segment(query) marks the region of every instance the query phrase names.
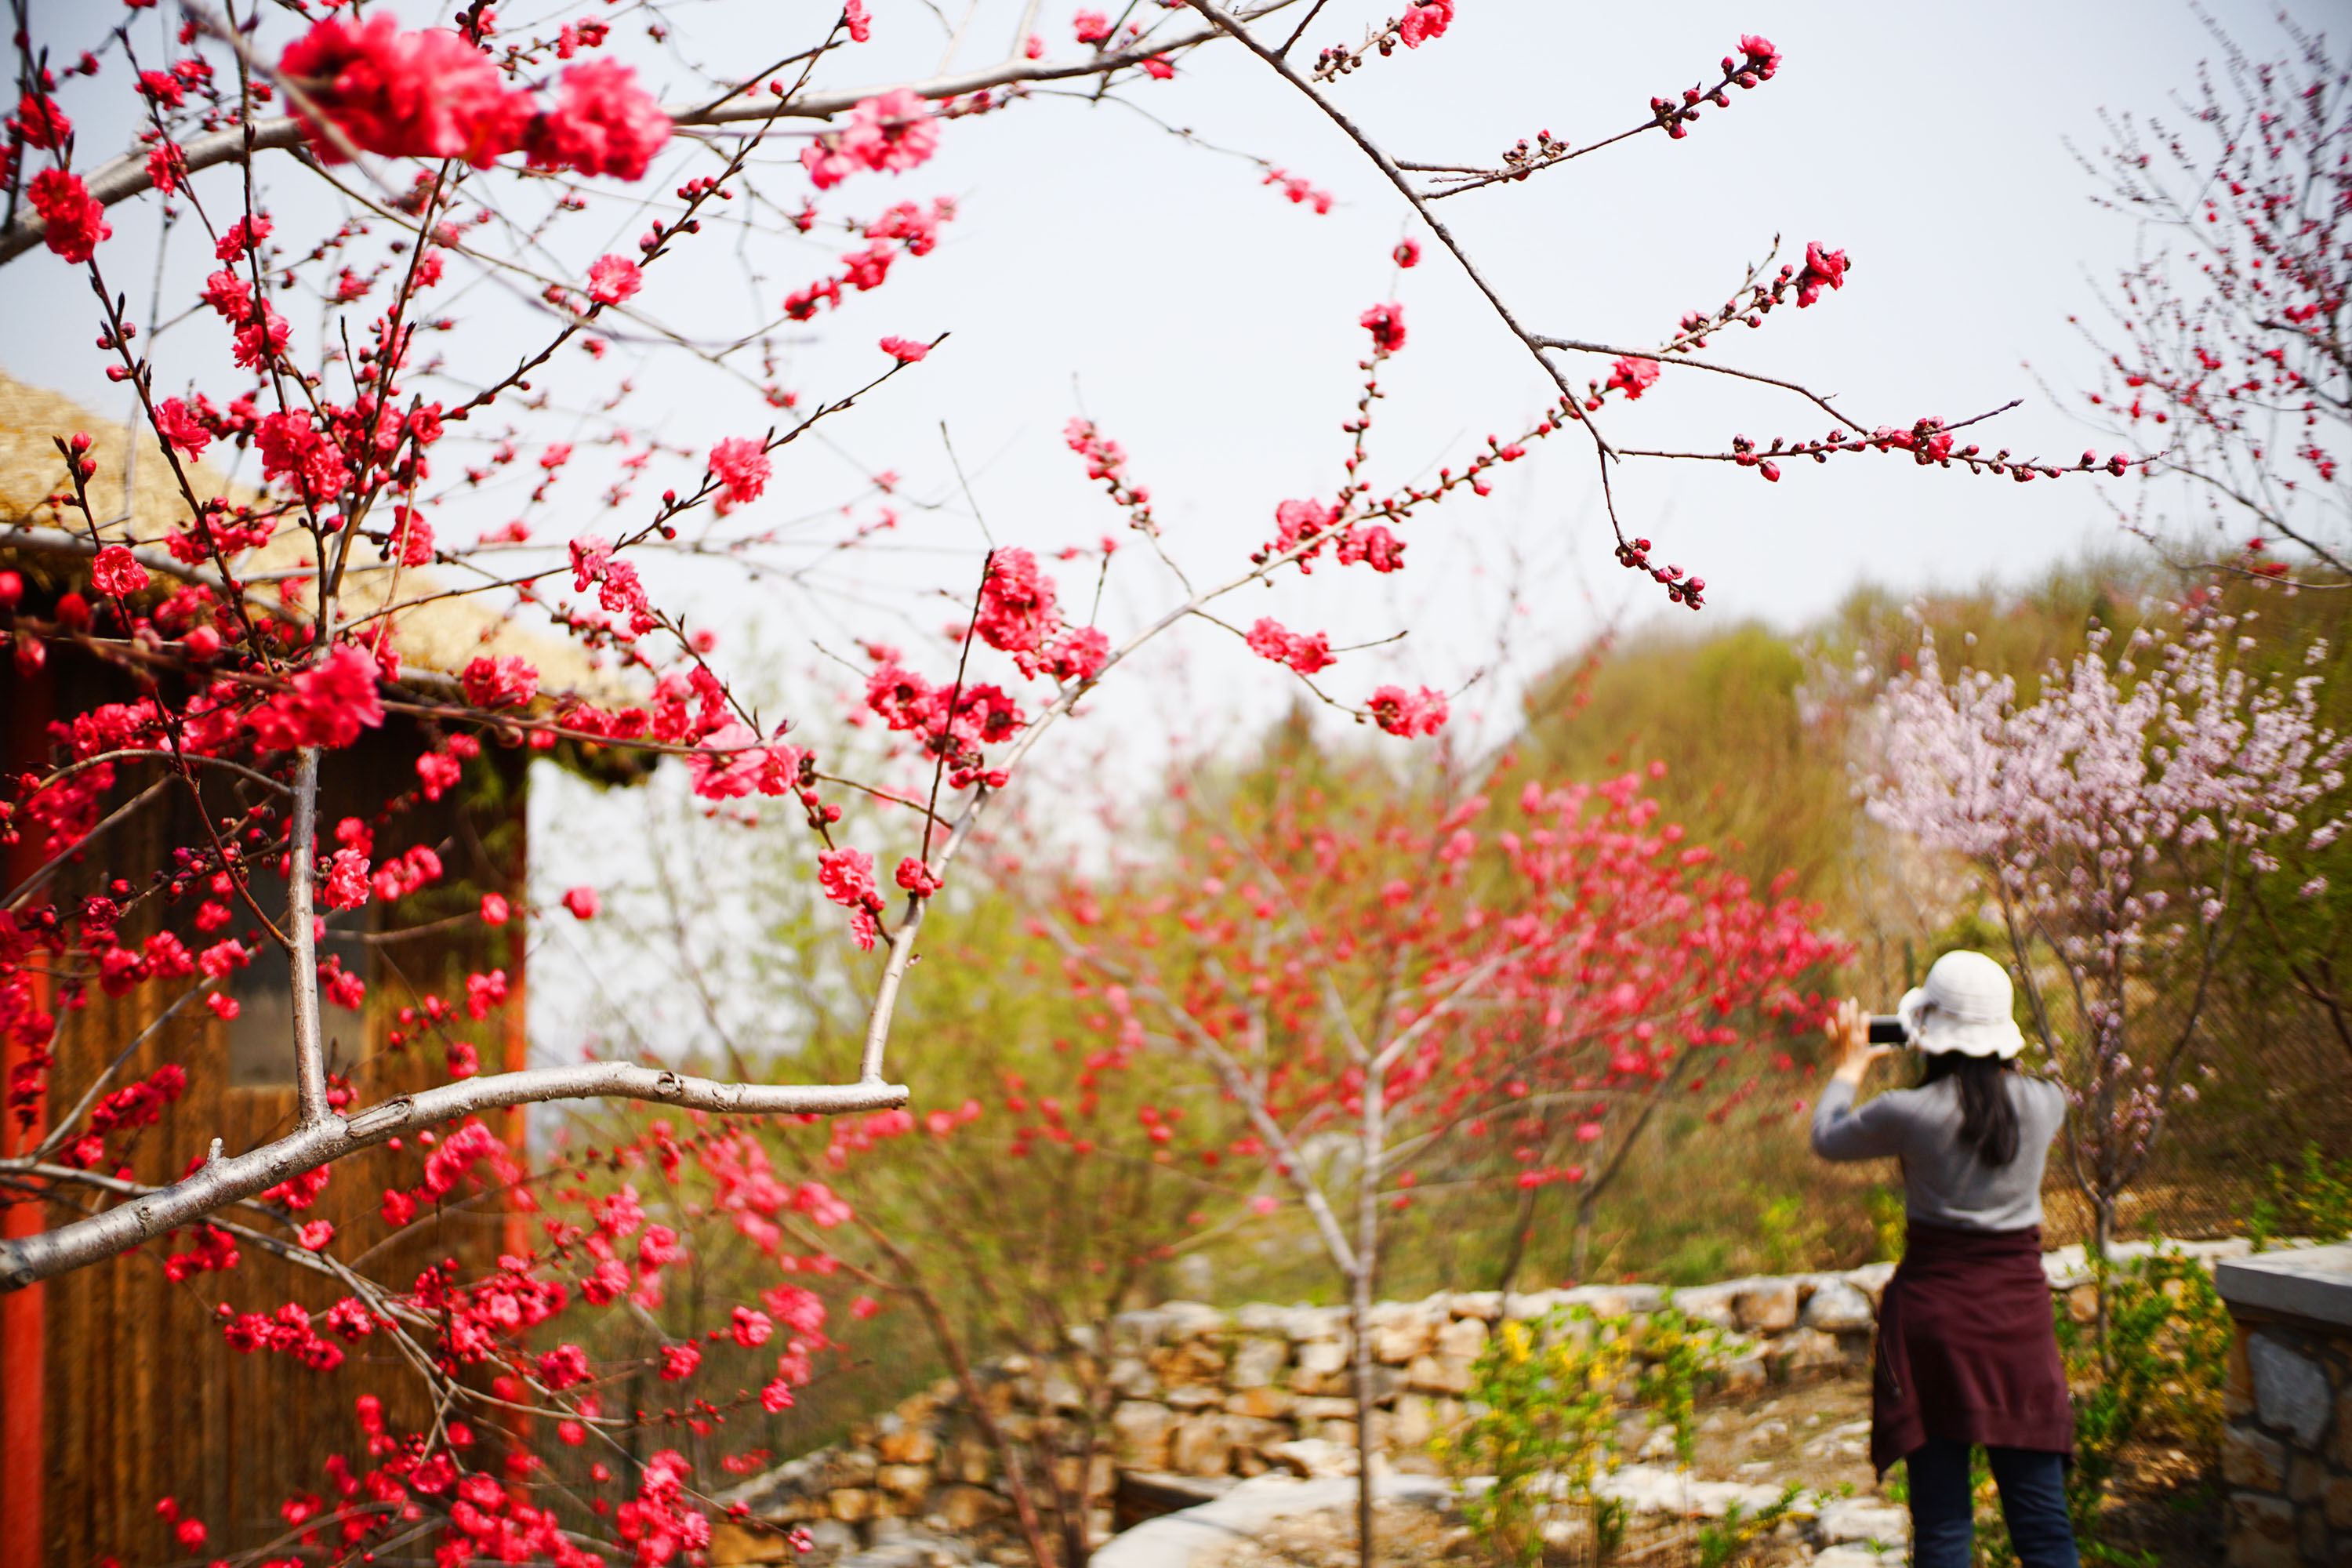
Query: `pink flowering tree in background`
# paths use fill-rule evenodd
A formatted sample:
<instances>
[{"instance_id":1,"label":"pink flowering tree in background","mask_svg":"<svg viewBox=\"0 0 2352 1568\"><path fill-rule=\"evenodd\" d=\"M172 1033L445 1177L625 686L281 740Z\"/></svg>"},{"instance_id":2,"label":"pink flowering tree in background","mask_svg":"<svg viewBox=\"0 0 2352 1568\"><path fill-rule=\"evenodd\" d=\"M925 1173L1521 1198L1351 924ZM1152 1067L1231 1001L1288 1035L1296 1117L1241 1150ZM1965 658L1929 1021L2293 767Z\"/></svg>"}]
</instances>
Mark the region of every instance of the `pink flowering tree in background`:
<instances>
[{"instance_id":1,"label":"pink flowering tree in background","mask_svg":"<svg viewBox=\"0 0 2352 1568\"><path fill-rule=\"evenodd\" d=\"M2200 1023L2218 967L2247 926L2247 884L2277 871L2283 852L2336 838L2343 821L2313 809L2337 786L2350 743L2320 723L2318 676L2269 681L2240 667L2239 623L2200 597L2119 640L2102 631L2070 668L2051 669L2035 701L2021 703L2012 681L1965 668L1946 681L1932 640L1922 641L1916 668L1891 680L1870 715L1877 757L1869 784L1871 816L1931 850L1958 855L1975 867L2004 924L2034 1038L2068 1092L2067 1170L2090 1207L2101 1252L2114 1240L2117 1206L2157 1144L2176 1098L2192 1095Z\"/></svg>"},{"instance_id":2,"label":"pink flowering tree in background","mask_svg":"<svg viewBox=\"0 0 2352 1568\"><path fill-rule=\"evenodd\" d=\"M1236 636L1334 707L1400 737L1440 734L1450 700L1440 686L1352 682L1324 633L1218 617L1232 595L1322 564L1332 593L1404 569L1412 522L1478 495L1543 440L1572 439L1599 465L1622 562L1696 610L1706 586L1621 519L1620 475L1630 458L1727 461L1778 482L1785 462L1882 457L2023 479L2127 466L1989 455L1940 416L1867 426L1815 395L1706 353L1714 334L1826 301L1849 278L1845 253L1817 242L1640 346L1549 334L1536 322L1563 303L1505 299L1437 206L1461 191L1530 178L1651 131L1676 140L1780 70L1779 51L1749 36L1696 84L1577 145L1545 132L1487 161L1407 164L1342 106L1347 79L1446 41L1453 0L1425 0L1304 62L1301 36L1338 15L1289 0L1233 12L1206 0L1079 13L1050 47L1031 4L996 64L915 80L860 81L858 46L923 10L849 1L815 16L743 9L770 64L656 100L604 8L579 6L512 29L478 3L445 28L236 7L131 5L121 26L80 5L20 18L0 263L72 269L89 284L100 363L136 406L124 473L102 475L87 433L58 431L52 496L0 531L0 547L38 572L0 571L0 616L21 671L68 658L104 667L138 693L61 724L46 763L8 782L5 835L39 861L0 909L0 1017L10 1048L7 1115L35 1141L0 1161L6 1203L36 1208L43 1226L0 1239L0 1288L15 1289L143 1246L183 1279L233 1272L242 1247L270 1252L349 1292L331 1313L224 1308L228 1343L331 1369L371 1335L417 1373L443 1416L408 1432L364 1405L365 1462L332 1471L337 1504L288 1503L287 1521L319 1553L424 1539L444 1554L662 1563L709 1540L708 1485L678 1447L642 1463L624 1502L546 1490L535 1449L781 1408L824 1344L813 1312L772 1373L706 1363L705 1344L766 1351L773 1322L667 1323L639 1370L698 1392L674 1407L621 1406L575 1325L631 1308L652 1315L693 1242L607 1180L650 1165L724 1189L716 1210L751 1235L788 1211L841 1219L830 1191L756 1170L716 1118L891 1113L908 1100L886 1056L928 910L1043 738L1153 638L1200 620ZM1043 83L1145 96L1204 47L1245 54L1273 91L1302 95L1394 191L1422 234L1395 253L1400 268L1443 251L1559 395L1422 482L1376 483L1369 438L1381 378L1411 341L1402 301L1365 310L1364 390L1329 488L1268 502L1262 544L1244 560L1178 550L1110 434L1076 420L1066 437L1133 537L1118 568L1165 567L1156 611L1105 626L1040 563L1042 540L1009 541L941 587L964 606L962 636L912 653L882 640L898 618L845 597L867 664L845 697L898 744L864 777L830 772L790 722L759 711L692 617L694 571L796 579L768 516L803 440L941 349L871 325L872 374L828 386L790 384L778 337L835 319L934 251L956 205L911 184L962 118L1019 110ZM321 782L394 714L433 738L386 812L440 798L487 747L677 765L716 810L774 800L807 832L806 873L867 959L856 1073L818 1085L706 1077L657 1055L488 1070L455 1029L509 997L505 970L465 973L402 1010L395 1043L443 1043L446 1079L365 1104L330 1061L324 1008L359 1009L365 987L318 944L326 915L395 904L446 879L431 847L377 853L382 821L324 817ZM184 1096L171 1068L53 1105L47 1075L62 1015L151 982L227 1016L227 978L270 949L286 962L298 1110L293 1124L176 1171L134 1169L130 1148ZM384 1223L507 1200L545 1210L490 1269L386 1280L307 1213L341 1160L379 1147L413 1152L421 1174L382 1195ZM1635 449L1603 433L1613 405L1665 395L1673 373L1729 376L1826 419L1824 437ZM678 257L761 241L779 229L845 235L848 249L715 339L664 325ZM628 378L594 374L615 347L667 356L760 396L768 418L682 448L635 415ZM623 1145L538 1165L484 1118L534 1103L601 1098L669 1109ZM1377 1079L1435 1037L1451 997L1517 972L1517 949L1487 947L1414 991L1409 1018L1363 1017L1348 1047ZM151 776L198 821L165 861L70 900L53 879L107 848ZM547 637L572 664L488 650L443 669L403 660L402 633L454 603ZM1266 225L1329 205L1307 178L1265 164ZM165 226L211 256L201 287L180 285L143 237ZM264 201L264 168L311 184L301 216ZM612 480L592 506L566 489L595 451ZM458 921L495 928L528 913L495 893ZM514 500L512 522L464 522L475 493ZM111 506L97 491L140 492L163 474L168 504ZM205 1547L204 1521L166 1515L186 1552ZM1559 951L1550 930L1530 932L1524 963ZM600 907L585 886L562 900L582 921ZM107 148L87 126L136 124Z\"/></svg>"}]
</instances>

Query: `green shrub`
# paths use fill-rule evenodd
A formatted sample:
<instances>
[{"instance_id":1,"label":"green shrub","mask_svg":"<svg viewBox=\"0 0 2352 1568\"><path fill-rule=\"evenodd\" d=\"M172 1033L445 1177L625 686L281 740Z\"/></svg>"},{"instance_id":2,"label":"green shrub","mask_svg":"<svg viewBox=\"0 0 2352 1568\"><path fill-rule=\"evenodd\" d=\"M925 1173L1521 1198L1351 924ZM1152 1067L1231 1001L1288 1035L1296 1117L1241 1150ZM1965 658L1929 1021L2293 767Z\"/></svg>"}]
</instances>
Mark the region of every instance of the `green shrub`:
<instances>
[{"instance_id":1,"label":"green shrub","mask_svg":"<svg viewBox=\"0 0 2352 1568\"><path fill-rule=\"evenodd\" d=\"M2056 1331L2074 1392L2077 1460L2068 1477L2070 1508L2079 1537L2094 1540L2110 1484L2126 1447L2142 1435L2164 1434L2210 1460L2217 1460L2222 1426L2222 1387L2231 1333L2230 1319L2203 1265L2167 1248L2134 1264L2100 1264L2106 1308L2105 1340L2074 1322L2062 1300L2057 1308Z\"/></svg>"},{"instance_id":2,"label":"green shrub","mask_svg":"<svg viewBox=\"0 0 2352 1568\"><path fill-rule=\"evenodd\" d=\"M1591 1533L1591 1562L1609 1563L1623 1540L1623 1505L1594 1494L1594 1484L1618 1453L1617 1425L1629 1407L1654 1411L1672 1430L1677 1457L1687 1464L1696 1439L1696 1394L1723 1346L1722 1332L1675 1309L1668 1303L1646 1315L1601 1318L1583 1306L1554 1312L1535 1322L1504 1321L1474 1363L1466 1421L1432 1446L1458 1483L1491 1476L1492 1486L1473 1495L1465 1483L1464 1516L1487 1556L1501 1568L1537 1568L1542 1560L1541 1514L1556 1504L1586 1520ZM1777 1509L1726 1524L1724 1563L1729 1563L1746 1542L1786 1513L1787 1499Z\"/></svg>"},{"instance_id":3,"label":"green shrub","mask_svg":"<svg viewBox=\"0 0 2352 1568\"><path fill-rule=\"evenodd\" d=\"M2323 1159L2315 1144L2305 1144L2300 1173L2290 1178L2283 1167L2273 1164L2268 1173L2269 1193L2256 1202L2247 1228L2256 1250L2265 1250L2275 1237L2289 1234L2326 1243L2352 1237L2352 1162L2332 1166Z\"/></svg>"},{"instance_id":4,"label":"green shrub","mask_svg":"<svg viewBox=\"0 0 2352 1568\"><path fill-rule=\"evenodd\" d=\"M1741 1559L1749 1548L1787 1519L1804 1489L1800 1483L1790 1481L1774 1501L1750 1513L1737 1503L1731 1503L1722 1520L1701 1527L1696 1542L1696 1568L1723 1568Z\"/></svg>"}]
</instances>

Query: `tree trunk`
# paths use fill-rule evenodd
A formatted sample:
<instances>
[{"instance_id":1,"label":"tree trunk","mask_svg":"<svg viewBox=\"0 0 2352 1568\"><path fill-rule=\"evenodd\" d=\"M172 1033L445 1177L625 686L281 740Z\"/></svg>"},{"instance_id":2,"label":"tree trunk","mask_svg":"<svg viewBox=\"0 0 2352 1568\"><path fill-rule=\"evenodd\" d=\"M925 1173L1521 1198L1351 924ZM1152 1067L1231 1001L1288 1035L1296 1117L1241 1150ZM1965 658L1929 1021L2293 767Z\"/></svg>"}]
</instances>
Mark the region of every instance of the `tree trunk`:
<instances>
[{"instance_id":1,"label":"tree trunk","mask_svg":"<svg viewBox=\"0 0 2352 1568\"><path fill-rule=\"evenodd\" d=\"M1578 1203L1572 1233L1571 1274L1575 1282L1580 1285L1586 1283L1590 1261L1590 1251L1593 1217L1598 1193L1589 1189Z\"/></svg>"},{"instance_id":2,"label":"tree trunk","mask_svg":"<svg viewBox=\"0 0 2352 1568\"><path fill-rule=\"evenodd\" d=\"M2111 1377L2115 1370L2109 1342L2109 1264L2113 1237L2116 1195L2103 1193L2093 1198L2095 1226L2092 1260L2096 1304L2095 1334L2103 1372Z\"/></svg>"},{"instance_id":3,"label":"tree trunk","mask_svg":"<svg viewBox=\"0 0 2352 1568\"><path fill-rule=\"evenodd\" d=\"M320 785L320 749L305 746L298 753L289 837L288 931L299 1121L305 1128L316 1126L330 1117L319 1006L319 982L314 919L313 876L317 854L316 814Z\"/></svg>"},{"instance_id":4,"label":"tree trunk","mask_svg":"<svg viewBox=\"0 0 2352 1568\"><path fill-rule=\"evenodd\" d=\"M1530 1236L1533 1212L1538 1188L1530 1186L1521 1190L1518 1199L1510 1249L1498 1276L1496 1289L1502 1299L1502 1308L1507 1316L1508 1298L1524 1257Z\"/></svg>"},{"instance_id":5,"label":"tree trunk","mask_svg":"<svg viewBox=\"0 0 2352 1568\"><path fill-rule=\"evenodd\" d=\"M1377 1280L1379 1198L1384 1131L1384 1077L1376 1059L1368 1068L1362 1090L1361 1153L1359 1178L1358 1228L1352 1289L1353 1352L1359 1471L1358 1517L1360 1564L1371 1568L1375 1551L1374 1517L1377 1394L1372 1382L1376 1368L1370 1341L1370 1315Z\"/></svg>"},{"instance_id":6,"label":"tree trunk","mask_svg":"<svg viewBox=\"0 0 2352 1568\"><path fill-rule=\"evenodd\" d=\"M919 1275L911 1257L861 1215L859 1226L881 1245L896 1267L902 1289L913 1299L981 1431L1002 1468L1023 1538L1037 1568L1081 1568L1086 1558L1083 1518L1078 1527L1076 1555L1057 1565L1045 1531L1024 1469L1026 1457L993 1417L961 1342L940 1303ZM1054 1484L1050 1452L1046 1459L1046 1481Z\"/></svg>"}]
</instances>

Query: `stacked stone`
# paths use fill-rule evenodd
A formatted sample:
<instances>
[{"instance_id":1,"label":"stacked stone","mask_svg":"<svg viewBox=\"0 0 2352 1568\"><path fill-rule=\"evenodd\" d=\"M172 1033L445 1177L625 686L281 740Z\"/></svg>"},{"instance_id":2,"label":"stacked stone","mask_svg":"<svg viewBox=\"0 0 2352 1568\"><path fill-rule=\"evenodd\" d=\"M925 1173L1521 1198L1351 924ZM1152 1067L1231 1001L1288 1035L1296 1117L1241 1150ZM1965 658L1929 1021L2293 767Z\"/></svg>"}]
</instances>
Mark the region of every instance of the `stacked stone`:
<instances>
[{"instance_id":1,"label":"stacked stone","mask_svg":"<svg viewBox=\"0 0 2352 1568\"><path fill-rule=\"evenodd\" d=\"M1343 1308L1245 1306L1230 1313L1181 1300L1114 1318L1106 1345L1081 1329L1066 1356L1041 1366L1017 1355L980 1369L975 1377L996 1424L1016 1444L1063 1439L1096 1389L1108 1417L1090 1474L1058 1478L1071 1495L1085 1495L1090 1539L1107 1539L1115 1521L1111 1500L1124 1480L1187 1479L1197 1487L1279 1468L1300 1476L1352 1473L1357 1439L1349 1313ZM806 1525L832 1554L913 1537L957 1541L959 1556L1023 1563L1007 1484L960 1389L950 1380L852 1429L845 1442L775 1468L719 1499L773 1525ZM1666 1294L1654 1287L1631 1285L1533 1293L1461 1292L1374 1306L1370 1320L1375 1384L1374 1444L1402 1468L1427 1468L1429 1441L1461 1419L1475 1359L1503 1318L1528 1321L1579 1305L1603 1318L1654 1312ZM1717 1379L1732 1389L1837 1369L1866 1359L1875 1300L1891 1268L1876 1266L1846 1273L1738 1280L1675 1292L1673 1306L1728 1333ZM751 1532L729 1555L736 1562L787 1555L772 1532ZM1034 1498L1054 1530L1051 1495ZM774 1542L752 1553L754 1538Z\"/></svg>"},{"instance_id":2,"label":"stacked stone","mask_svg":"<svg viewBox=\"0 0 2352 1568\"><path fill-rule=\"evenodd\" d=\"M2352 1561L2352 1245L2262 1255L2221 1266L2215 1282L2234 1320L2225 1393L2222 1473L2228 1495L2227 1545L2231 1568L2284 1568L2288 1564L2340 1564Z\"/></svg>"}]
</instances>

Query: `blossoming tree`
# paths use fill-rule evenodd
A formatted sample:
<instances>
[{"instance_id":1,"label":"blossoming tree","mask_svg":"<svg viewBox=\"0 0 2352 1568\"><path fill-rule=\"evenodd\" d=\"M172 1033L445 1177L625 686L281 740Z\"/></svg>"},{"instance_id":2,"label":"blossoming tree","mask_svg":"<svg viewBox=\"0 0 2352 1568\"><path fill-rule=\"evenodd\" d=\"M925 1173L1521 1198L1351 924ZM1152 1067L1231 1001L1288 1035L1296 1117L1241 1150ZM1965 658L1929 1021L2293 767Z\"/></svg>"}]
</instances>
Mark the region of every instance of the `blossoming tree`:
<instances>
[{"instance_id":1,"label":"blossoming tree","mask_svg":"<svg viewBox=\"0 0 2352 1568\"><path fill-rule=\"evenodd\" d=\"M1769 42L1746 37L1695 85L1578 146L1545 134L1486 163L1405 163L1343 106L1348 79L1445 40L1454 0L1421 0L1306 62L1296 47L1328 8L1279 0L1234 12L1209 0L1078 13L1053 48L1032 0L1002 61L950 75L855 85L860 44L917 16L843 0L755 71L732 66L667 104L646 89L606 13L572 6L514 28L478 2L444 28L228 5L164 16L135 2L120 27L70 6L20 19L0 262L74 269L89 285L105 374L137 401L132 462L169 478L165 514L111 507L87 434L58 431L50 499L0 530L0 547L37 572L0 571L0 608L20 670L70 658L112 669L138 696L79 716L9 788L5 835L39 862L0 908L0 1020L10 1047L5 1198L49 1222L0 1239L0 1289L16 1289L163 1238L181 1279L223 1274L251 1247L329 1276L349 1293L333 1313L227 1311L231 1343L334 1366L345 1343L382 1332L431 1389L438 1416L410 1432L363 1408L368 1466L335 1472L339 1506L289 1505L289 1528L348 1550L436 1531L439 1550L583 1561L600 1539L655 1563L708 1539L693 1465L670 1449L640 1466L629 1501L572 1504L530 1491L534 1433L596 1437L791 1398L814 1328L773 1378L677 1412L611 1414L584 1354L528 1351L570 1314L656 1300L681 1237L561 1170L534 1173L481 1117L540 1101L640 1100L695 1117L888 1113L908 1099L885 1062L928 907L1035 746L1139 648L1247 587L1318 564L1402 571L1412 521L1489 488L1540 440L1574 440L1600 465L1614 521L1623 468L1636 458L1728 461L1777 482L1784 462L1879 456L2022 479L2105 467L1989 455L1940 417L1865 426L1816 395L1705 353L1713 336L1844 287L1846 255L1819 242L1635 348L1549 333L1534 323L1561 305L1505 298L1436 205L1466 189L1532 180L1630 135L1679 138L1780 69ZM1330 489L1271 504L1264 542L1244 561L1198 557L1164 537L1117 442L1081 420L1066 437L1143 548L1119 552L1161 607L1119 627L1076 616L1028 543L1007 543L951 591L969 605L961 639L912 656L870 638L857 700L906 746L879 773L841 776L746 700L688 616L691 595L662 603L640 567L656 559L755 573L771 564L763 500L796 447L939 346L887 334L862 384L788 386L772 345L784 325L834 319L936 247L952 202L887 199L969 116L1015 110L1039 83L1141 95L1206 48L1234 51L1323 114L1419 225L1397 262L1443 251L1559 396L1424 482L1375 483L1368 442L1380 380L1408 341L1402 303L1368 309L1364 394ZM873 959L855 1078L804 1086L703 1077L664 1059L575 1061L489 1072L453 1047L445 1082L365 1104L330 1066L321 1009L359 1004L354 978L318 946L326 914L400 902L444 876L436 855L378 856L368 821L323 821L321 780L395 713L437 738L384 809L437 796L485 744L678 761L712 804L777 800L806 826L816 883ZM128 1146L177 1100L170 1071L114 1084L124 1053L74 1105L50 1103L51 1045L89 988L172 987L226 1016L225 980L266 950L285 962L298 1111L292 1125L180 1170L136 1169ZM403 1285L368 1279L305 1211L345 1157L397 1143L430 1151L420 1181L383 1194L384 1222L518 1188L576 1208L476 1279L439 1267ZM658 309L681 258L779 226L849 232L852 249L718 343L665 326ZM549 401L624 341L757 390L777 421L683 451L632 420L625 381L578 418ZM1605 434L1610 411L1687 374L1729 376L1829 421L1823 437L1634 450ZM402 663L401 628L451 600L563 638L619 683L552 679L541 660L487 652L446 670ZM1448 701L1432 687L1339 688L1328 637L1263 623L1238 635L1338 707L1406 738L1438 732ZM133 777L183 795L200 826L159 865L67 899L55 870L109 846ZM132 205L201 238L217 263L202 285L132 305L130 279L167 277L122 219ZM543 534L584 427L617 458L596 517ZM478 972L418 994L402 1025L429 1032L503 993L503 975ZM725 1154L726 1134L662 1122L626 1154L665 1167ZM1620 525L1616 555L1696 610L1706 585ZM524 477L526 519L493 530L451 527L469 494ZM746 1225L790 1205L834 1215L830 1193L736 1175ZM1382 1013L1361 1066L1386 1073L1428 1036ZM318 219L267 205L265 161L316 184ZM135 109L132 143L106 156L78 128ZM698 1340L664 1344L660 1376L695 1379ZM625 211L643 237L614 252L587 235ZM206 455L251 464L257 484L226 485ZM496 1424L508 1482L470 1445ZM496 927L520 912L487 895L474 919ZM230 822L206 784L249 791ZM203 1547L204 1521L180 1517L178 1545ZM755 1349L772 1321L724 1331Z\"/></svg>"},{"instance_id":2,"label":"blossoming tree","mask_svg":"<svg viewBox=\"0 0 2352 1568\"><path fill-rule=\"evenodd\" d=\"M1742 879L1712 873L1706 850L1684 843L1630 774L1595 786L1527 784L1512 811L1457 788L1451 807L1360 792L1351 805L1303 783L1279 788L1269 806L1193 823L1174 862L1116 898L1086 882L1070 887L1052 926L1081 994L1100 997L1111 1062L1153 1048L1183 1054L1248 1121L1246 1134L1196 1159L1258 1165L1301 1206L1351 1303L1360 1551L1371 1561L1376 1367L1370 1314L1379 1283L1384 1215L1411 1206L1424 1177L1459 1212L1476 1201L1507 1210L1544 1184L1605 1185L1667 1089L1731 1075L1719 1098L1738 1099L1737 1049L1756 1043L1748 1030L1783 1013L1813 1017L1795 987L1841 952L1793 901L1759 901ZM1559 1144L1591 1152L1594 1170L1539 1154ZM1264 1192L1254 1202L1271 1214L1282 1200Z\"/></svg>"},{"instance_id":3,"label":"blossoming tree","mask_svg":"<svg viewBox=\"0 0 2352 1568\"><path fill-rule=\"evenodd\" d=\"M2116 117L2095 163L2106 205L2141 226L2142 258L2121 274L2106 304L2113 336L2086 328L2105 360L2097 389L2084 394L2098 424L2161 452L2147 468L2137 522L2147 536L2255 578L2287 578L2302 566L2338 576L2352 569L2352 507L2344 471L2352 456L2352 350L2339 326L2352 280L2352 69L2317 37L2289 27L2285 58L2256 58L2208 22L2221 53L2169 119ZM2221 537L2202 544L2182 529L2193 521Z\"/></svg>"},{"instance_id":4,"label":"blossoming tree","mask_svg":"<svg viewBox=\"0 0 2352 1568\"><path fill-rule=\"evenodd\" d=\"M2210 984L2246 922L2246 881L2276 870L2282 847L2335 839L2343 819L2315 820L2314 805L2337 787L2350 743L2318 721L2318 677L2267 682L2239 668L2238 623L2200 597L2179 610L2179 626L2147 626L2116 645L2105 631L2070 668L2051 669L2035 701L2020 704L2013 681L1965 668L1947 683L1931 640L1922 643L1916 668L1890 680L1871 718L1880 758L1868 809L1885 825L1974 863L2002 915L2034 1034L2068 1091L2067 1169L2089 1205L2100 1250L2113 1239L2118 1203L2145 1166L2176 1097L2194 1093L2189 1079Z\"/></svg>"},{"instance_id":5,"label":"blossoming tree","mask_svg":"<svg viewBox=\"0 0 2352 1568\"><path fill-rule=\"evenodd\" d=\"M2283 57L2259 58L2209 23L2219 54L2168 120L2116 117L2095 169L2108 205L2140 226L2143 258L2114 281L2102 326L2084 329L2105 358L2098 385L2084 395L2100 426L2161 449L2133 507L2134 527L2164 549L2255 582L2331 585L2343 578L2351 548L2352 351L2340 326L2352 276L2352 68L2320 38L2288 26ZM2278 983L2313 1003L2351 1049L2352 1022L2345 983L2343 878L2319 898L2254 896L2263 929L2259 958L2275 962ZM2305 853L2305 879L2326 871L2333 855Z\"/></svg>"}]
</instances>

